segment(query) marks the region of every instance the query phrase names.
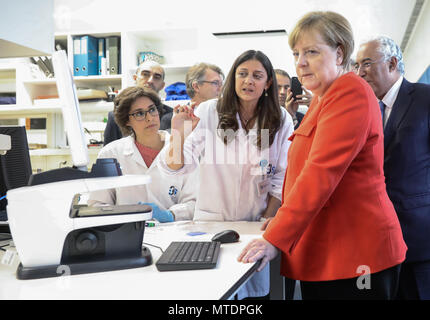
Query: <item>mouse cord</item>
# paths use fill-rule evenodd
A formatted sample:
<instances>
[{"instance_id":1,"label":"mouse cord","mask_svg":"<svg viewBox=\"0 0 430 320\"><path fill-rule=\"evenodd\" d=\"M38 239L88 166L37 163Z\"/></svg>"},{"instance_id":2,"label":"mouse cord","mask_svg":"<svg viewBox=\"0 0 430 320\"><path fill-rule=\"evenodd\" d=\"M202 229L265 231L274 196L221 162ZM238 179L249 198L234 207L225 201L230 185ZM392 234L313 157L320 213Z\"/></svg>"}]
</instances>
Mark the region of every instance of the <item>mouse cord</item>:
<instances>
[{"instance_id":1,"label":"mouse cord","mask_svg":"<svg viewBox=\"0 0 430 320\"><path fill-rule=\"evenodd\" d=\"M142 244L154 247L158 249L163 253L164 253L163 249L161 247L151 244L144 242L142 242Z\"/></svg>"}]
</instances>

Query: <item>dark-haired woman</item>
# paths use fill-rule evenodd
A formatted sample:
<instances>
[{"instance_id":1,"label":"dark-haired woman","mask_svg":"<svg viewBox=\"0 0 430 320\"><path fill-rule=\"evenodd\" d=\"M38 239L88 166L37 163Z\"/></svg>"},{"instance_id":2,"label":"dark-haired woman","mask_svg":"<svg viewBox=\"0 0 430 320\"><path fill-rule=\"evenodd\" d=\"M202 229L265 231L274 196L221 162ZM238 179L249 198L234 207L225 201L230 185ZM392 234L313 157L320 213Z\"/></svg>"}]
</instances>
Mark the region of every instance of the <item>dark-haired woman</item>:
<instances>
[{"instance_id":1,"label":"dark-haired woman","mask_svg":"<svg viewBox=\"0 0 430 320\"><path fill-rule=\"evenodd\" d=\"M198 113L194 114L192 108L181 106L174 109L175 115L172 119L171 143L160 158L160 166L168 175L176 175L191 171L199 166L200 183L194 216L194 220L231 221L245 220L250 221L257 221L261 218L274 216L281 203L281 191L287 163L287 154L290 143L287 138L294 132L292 120L285 110L279 106L276 81L272 64L266 55L260 51L248 50L238 57L228 75L220 99L210 100L199 105ZM269 292L269 271L267 267L251 279L238 293L238 298L266 296Z\"/></svg>"},{"instance_id":2,"label":"dark-haired woman","mask_svg":"<svg viewBox=\"0 0 430 320\"><path fill-rule=\"evenodd\" d=\"M118 160L123 174L145 174L151 176L150 184L92 192L88 201L89 205L120 204L135 204L139 202L148 203L152 206L154 218L161 222L169 222L177 220L187 220L192 219L194 209L197 185L198 181L195 173L177 177L167 180L162 178L158 168L156 159L162 149L169 143L169 132L160 130L160 119L159 114L161 110L156 107L160 105L160 100L156 92L148 88L130 87L123 90L115 99L116 108L114 113L116 122L122 131L124 138L114 141L103 147L97 158L114 158Z\"/></svg>"}]
</instances>

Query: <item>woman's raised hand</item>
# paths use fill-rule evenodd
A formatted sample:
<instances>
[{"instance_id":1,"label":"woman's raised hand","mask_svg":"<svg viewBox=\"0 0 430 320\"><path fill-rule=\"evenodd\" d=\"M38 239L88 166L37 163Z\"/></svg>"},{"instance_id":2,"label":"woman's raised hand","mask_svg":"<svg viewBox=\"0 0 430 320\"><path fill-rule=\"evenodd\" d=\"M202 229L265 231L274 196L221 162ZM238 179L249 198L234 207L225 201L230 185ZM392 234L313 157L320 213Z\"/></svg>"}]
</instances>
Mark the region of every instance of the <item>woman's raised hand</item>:
<instances>
[{"instance_id":1,"label":"woman's raised hand","mask_svg":"<svg viewBox=\"0 0 430 320\"><path fill-rule=\"evenodd\" d=\"M171 131L172 135L176 133L180 133L181 137L186 138L195 128L200 120L194 113L195 103L190 106L186 105L177 105L173 110L173 116L171 122Z\"/></svg>"}]
</instances>

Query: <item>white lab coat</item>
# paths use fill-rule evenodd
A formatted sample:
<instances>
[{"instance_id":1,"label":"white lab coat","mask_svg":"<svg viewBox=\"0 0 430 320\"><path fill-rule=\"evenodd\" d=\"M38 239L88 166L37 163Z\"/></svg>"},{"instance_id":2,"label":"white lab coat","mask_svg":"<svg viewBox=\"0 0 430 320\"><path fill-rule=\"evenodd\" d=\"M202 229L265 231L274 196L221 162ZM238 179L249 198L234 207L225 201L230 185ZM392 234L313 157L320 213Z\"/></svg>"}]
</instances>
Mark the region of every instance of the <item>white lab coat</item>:
<instances>
[{"instance_id":1,"label":"white lab coat","mask_svg":"<svg viewBox=\"0 0 430 320\"><path fill-rule=\"evenodd\" d=\"M200 119L200 122L184 143L184 167L176 171L171 170L166 163L166 149L159 153L160 169L165 175L174 176L191 172L199 165L200 186L197 197L194 220L230 221L257 221L267 206L268 193L281 201L283 182L287 164L287 155L290 142L288 138L292 135L294 128L291 116L282 108L282 123L270 148L259 152L256 142L256 135L251 132L247 135L237 114L239 129L236 133L234 140L226 145L217 133L219 118L216 108L217 100L213 99L200 104L196 113ZM269 293L269 271L268 266L264 270L254 276L238 293L239 299L248 296L263 296ZM257 131L257 125L253 130Z\"/></svg>"},{"instance_id":2,"label":"white lab coat","mask_svg":"<svg viewBox=\"0 0 430 320\"><path fill-rule=\"evenodd\" d=\"M135 144L134 138L130 136L108 143L99 153L98 158L116 158L120 165L123 174L145 174L151 176L151 183L142 185L97 191L90 194L88 202L89 205L116 204L135 204L139 202L148 202L155 203L161 210L171 210L175 215L175 220L192 220L198 186L198 171L181 176L173 176L167 179L161 175L155 158L149 169ZM158 131L164 138L165 144L164 149L169 142L169 133L165 131Z\"/></svg>"}]
</instances>

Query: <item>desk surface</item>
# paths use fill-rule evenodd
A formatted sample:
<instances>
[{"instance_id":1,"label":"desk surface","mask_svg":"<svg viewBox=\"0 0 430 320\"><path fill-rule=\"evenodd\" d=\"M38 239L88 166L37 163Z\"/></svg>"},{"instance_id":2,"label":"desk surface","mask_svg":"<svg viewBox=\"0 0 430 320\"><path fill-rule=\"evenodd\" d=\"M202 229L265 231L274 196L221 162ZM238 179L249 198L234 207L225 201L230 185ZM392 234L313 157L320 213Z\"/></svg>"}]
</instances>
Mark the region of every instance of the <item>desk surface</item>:
<instances>
[{"instance_id":1,"label":"desk surface","mask_svg":"<svg viewBox=\"0 0 430 320\"><path fill-rule=\"evenodd\" d=\"M145 228L144 242L160 246L164 251L172 241L209 241L215 233L229 228L238 231L241 237L238 243L222 244L218 263L215 269L203 270L160 272L156 269L155 263L161 254L159 249L149 246L154 261L152 265L142 268L43 279L31 280L16 280L16 269L20 261L17 257L12 265L0 264L0 299L117 299L178 300L213 300L222 298L227 292L234 294L231 289L236 287L238 280L254 268L252 264L245 264L237 262L237 257L246 244L252 239L260 237L261 233L260 228L263 223L255 222L196 222L188 221L164 224L160 224L155 227L149 227ZM199 231L206 232L206 234L195 236L190 236L186 233ZM4 253L0 250L0 261Z\"/></svg>"}]
</instances>

